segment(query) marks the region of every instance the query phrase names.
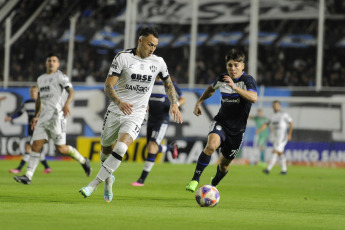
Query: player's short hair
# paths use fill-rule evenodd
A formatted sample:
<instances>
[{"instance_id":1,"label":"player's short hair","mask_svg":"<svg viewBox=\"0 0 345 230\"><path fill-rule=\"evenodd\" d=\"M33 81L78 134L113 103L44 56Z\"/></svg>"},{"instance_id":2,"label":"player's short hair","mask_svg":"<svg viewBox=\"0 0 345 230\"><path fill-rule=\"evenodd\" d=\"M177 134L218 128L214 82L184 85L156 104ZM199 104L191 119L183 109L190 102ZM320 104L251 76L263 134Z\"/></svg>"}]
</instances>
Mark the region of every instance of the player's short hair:
<instances>
[{"instance_id":1,"label":"player's short hair","mask_svg":"<svg viewBox=\"0 0 345 230\"><path fill-rule=\"evenodd\" d=\"M243 62L244 64L245 60L245 55L241 50L234 48L233 48L226 54L225 59L226 63L231 60L233 60L237 62Z\"/></svg>"},{"instance_id":2,"label":"player's short hair","mask_svg":"<svg viewBox=\"0 0 345 230\"><path fill-rule=\"evenodd\" d=\"M48 53L46 57L46 59L47 59L54 56L55 57L57 57L60 61L60 59L59 55L58 55L54 53Z\"/></svg>"},{"instance_id":3,"label":"player's short hair","mask_svg":"<svg viewBox=\"0 0 345 230\"><path fill-rule=\"evenodd\" d=\"M142 36L146 37L150 35L151 33L154 37L158 38L159 37L157 29L153 27L143 27L139 32L139 39Z\"/></svg>"},{"instance_id":4,"label":"player's short hair","mask_svg":"<svg viewBox=\"0 0 345 230\"><path fill-rule=\"evenodd\" d=\"M36 85L32 85L31 87L30 85L30 90L34 89L38 89L38 86Z\"/></svg>"},{"instance_id":5,"label":"player's short hair","mask_svg":"<svg viewBox=\"0 0 345 230\"><path fill-rule=\"evenodd\" d=\"M276 100L275 100L271 103L273 104L277 103L280 104L280 101Z\"/></svg>"}]
</instances>

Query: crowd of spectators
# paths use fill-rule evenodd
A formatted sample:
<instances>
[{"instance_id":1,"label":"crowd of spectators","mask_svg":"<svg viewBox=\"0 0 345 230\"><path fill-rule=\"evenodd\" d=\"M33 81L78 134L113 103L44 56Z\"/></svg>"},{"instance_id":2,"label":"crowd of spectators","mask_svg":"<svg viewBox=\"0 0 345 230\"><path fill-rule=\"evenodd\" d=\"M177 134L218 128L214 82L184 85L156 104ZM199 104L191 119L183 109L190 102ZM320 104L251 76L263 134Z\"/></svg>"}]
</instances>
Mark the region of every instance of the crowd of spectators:
<instances>
[{"instance_id":1,"label":"crowd of spectators","mask_svg":"<svg viewBox=\"0 0 345 230\"><path fill-rule=\"evenodd\" d=\"M60 57L62 62L61 69L65 72L67 65L68 43L60 38L69 29L70 23L69 18L77 12L81 12L77 21L77 32L84 35L83 40L77 40L75 44L74 61L72 73L72 82L87 84L103 83L115 53L122 49L123 41L114 48L100 47L89 44L97 30L106 28L123 34L124 28L124 22L116 22L115 17L126 8L126 0L71 1L61 0L52 0L32 24L11 47L10 72L10 82L32 82L45 71L44 62L47 53L57 53ZM305 33L312 34L317 39L317 20L291 20L284 22L277 20L273 21L260 21L259 30L275 32L281 35L271 44L259 44L258 51L258 69L256 78L259 85L272 86L315 86L317 49L316 44L303 48L283 47L279 46L279 40L285 33ZM345 86L345 56L345 44L342 48L337 43L345 34L344 19L325 20L325 42L322 86ZM195 84L208 84L213 81L217 74L225 72L224 56L230 45L224 44L210 45L206 42L197 47L196 73ZM168 65L170 73L175 80L181 84L188 83L189 74L188 69L190 52L188 45L182 46L169 46L158 48L156 53L164 58ZM247 38L249 27L248 23L239 23L235 24L209 26L207 25L198 25L198 32L212 35L221 31L243 31L246 35L236 43L248 54L248 45L244 42ZM41 1L22 0L16 8L13 19L12 34L16 32L39 6ZM168 33L177 35L190 32L190 25L157 25L160 34ZM4 39L5 23L1 22L0 43L0 60L4 59ZM340 6L336 7L339 2L334 0L328 10L332 13L338 13ZM3 78L3 65L0 65L0 82Z\"/></svg>"}]
</instances>

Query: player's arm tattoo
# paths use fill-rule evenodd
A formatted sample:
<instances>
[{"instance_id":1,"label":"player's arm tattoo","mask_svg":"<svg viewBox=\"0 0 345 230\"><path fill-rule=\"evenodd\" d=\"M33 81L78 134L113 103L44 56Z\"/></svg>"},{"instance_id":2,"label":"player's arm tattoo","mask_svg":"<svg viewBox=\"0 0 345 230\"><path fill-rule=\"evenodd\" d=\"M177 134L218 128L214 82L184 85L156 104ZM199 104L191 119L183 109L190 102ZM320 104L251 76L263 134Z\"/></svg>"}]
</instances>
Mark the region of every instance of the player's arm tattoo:
<instances>
[{"instance_id":1,"label":"player's arm tattoo","mask_svg":"<svg viewBox=\"0 0 345 230\"><path fill-rule=\"evenodd\" d=\"M170 77L168 77L164 82L163 80L164 84L165 90L171 104L177 104L177 100L175 88L172 82Z\"/></svg>"},{"instance_id":2,"label":"player's arm tattoo","mask_svg":"<svg viewBox=\"0 0 345 230\"><path fill-rule=\"evenodd\" d=\"M108 98L116 104L119 105L121 101L119 97L117 95L114 89L114 87L117 82L117 80L113 79L109 79L114 77L108 77L105 83L104 90L104 91Z\"/></svg>"}]
</instances>

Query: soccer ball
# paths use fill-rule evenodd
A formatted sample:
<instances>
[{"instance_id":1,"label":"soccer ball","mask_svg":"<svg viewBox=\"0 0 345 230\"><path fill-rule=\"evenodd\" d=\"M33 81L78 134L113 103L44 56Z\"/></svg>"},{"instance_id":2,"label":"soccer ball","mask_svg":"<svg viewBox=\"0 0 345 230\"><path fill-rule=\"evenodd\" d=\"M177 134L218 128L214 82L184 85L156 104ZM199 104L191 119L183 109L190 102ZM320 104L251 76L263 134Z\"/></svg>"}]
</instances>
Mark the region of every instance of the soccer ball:
<instances>
[{"instance_id":1,"label":"soccer ball","mask_svg":"<svg viewBox=\"0 0 345 230\"><path fill-rule=\"evenodd\" d=\"M217 205L219 201L220 197L219 190L218 192L217 188L211 185L203 185L196 191L195 198L200 207L213 207Z\"/></svg>"}]
</instances>

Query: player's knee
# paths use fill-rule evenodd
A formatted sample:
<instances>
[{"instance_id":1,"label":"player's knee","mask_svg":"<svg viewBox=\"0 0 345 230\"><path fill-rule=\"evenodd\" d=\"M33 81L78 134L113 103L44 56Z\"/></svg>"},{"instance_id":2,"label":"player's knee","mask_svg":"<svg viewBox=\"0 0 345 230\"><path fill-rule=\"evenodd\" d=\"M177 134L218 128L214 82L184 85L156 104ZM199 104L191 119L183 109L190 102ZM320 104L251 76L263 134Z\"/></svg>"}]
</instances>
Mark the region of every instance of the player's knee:
<instances>
[{"instance_id":1,"label":"player's knee","mask_svg":"<svg viewBox=\"0 0 345 230\"><path fill-rule=\"evenodd\" d=\"M205 154L209 155L212 154L215 150L216 152L216 150L218 146L217 146L214 144L207 144L204 150Z\"/></svg>"},{"instance_id":2,"label":"player's knee","mask_svg":"<svg viewBox=\"0 0 345 230\"><path fill-rule=\"evenodd\" d=\"M117 143L114 148L113 151L114 152L123 157L125 154L128 148L128 146L123 142L117 142Z\"/></svg>"}]
</instances>

